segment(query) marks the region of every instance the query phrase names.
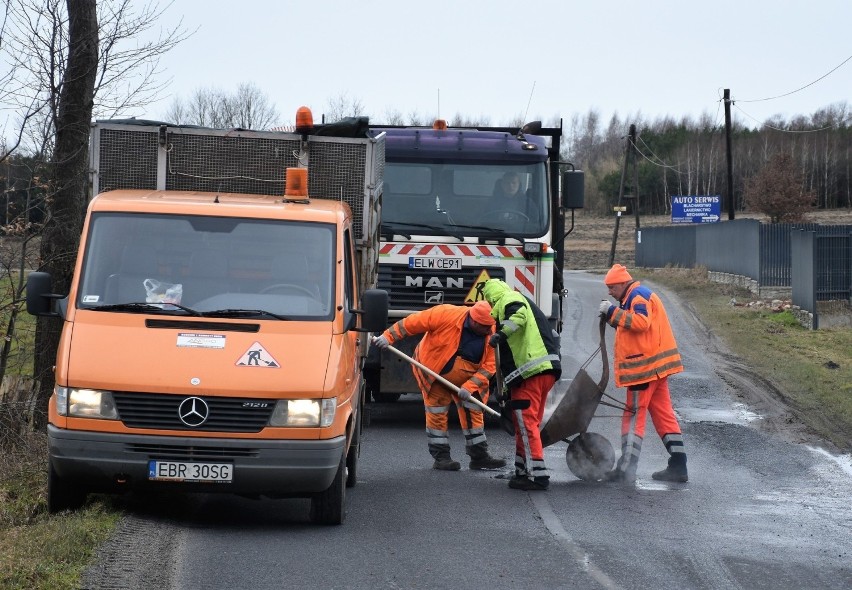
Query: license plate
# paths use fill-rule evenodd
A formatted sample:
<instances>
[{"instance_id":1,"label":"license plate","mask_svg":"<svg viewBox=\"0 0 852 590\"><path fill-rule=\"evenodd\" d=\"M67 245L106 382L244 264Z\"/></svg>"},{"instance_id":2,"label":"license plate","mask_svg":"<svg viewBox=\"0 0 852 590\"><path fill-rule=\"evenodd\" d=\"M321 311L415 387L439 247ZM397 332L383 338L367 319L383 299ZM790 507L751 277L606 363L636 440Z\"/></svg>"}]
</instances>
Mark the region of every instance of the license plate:
<instances>
[{"instance_id":1,"label":"license plate","mask_svg":"<svg viewBox=\"0 0 852 590\"><path fill-rule=\"evenodd\" d=\"M462 257L409 257L409 268L416 269L437 269L460 270L462 267Z\"/></svg>"},{"instance_id":2,"label":"license plate","mask_svg":"<svg viewBox=\"0 0 852 590\"><path fill-rule=\"evenodd\" d=\"M233 478L233 465L226 463L221 464L213 463L179 462L150 460L148 464L148 480L183 482L231 483Z\"/></svg>"}]
</instances>

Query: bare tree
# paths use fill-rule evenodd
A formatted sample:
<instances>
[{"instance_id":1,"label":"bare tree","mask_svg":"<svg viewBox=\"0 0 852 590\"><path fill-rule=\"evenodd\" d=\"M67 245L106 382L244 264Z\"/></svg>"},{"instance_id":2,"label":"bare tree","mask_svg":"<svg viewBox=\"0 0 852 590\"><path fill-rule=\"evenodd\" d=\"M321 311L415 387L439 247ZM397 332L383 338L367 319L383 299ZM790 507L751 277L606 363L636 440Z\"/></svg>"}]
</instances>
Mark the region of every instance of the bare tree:
<instances>
[{"instance_id":1,"label":"bare tree","mask_svg":"<svg viewBox=\"0 0 852 590\"><path fill-rule=\"evenodd\" d=\"M45 212L40 238L39 268L53 274L56 292L68 292L88 194L87 179L89 128L93 116L114 116L130 112L153 101L166 82L158 82L160 56L186 37L181 23L156 35L149 34L164 11L156 2L145 3L138 11L130 0L7 0L0 24L0 60L9 65L0 86L0 109L16 114L6 118L4 128L11 131L11 138L0 155L0 163L6 161L14 151L24 151L32 162L31 193L40 197L40 206ZM38 383L36 425L43 425L48 400L53 388L53 371L60 327L55 321L39 320L36 336L34 376ZM141 42L142 37L151 37L151 41Z\"/></svg>"},{"instance_id":2,"label":"bare tree","mask_svg":"<svg viewBox=\"0 0 852 590\"><path fill-rule=\"evenodd\" d=\"M771 223L798 222L802 220L805 213L813 208L813 194L803 189L803 176L796 167L794 159L789 153L782 153L773 157L756 176L746 183L745 199L748 206L769 216Z\"/></svg>"},{"instance_id":3,"label":"bare tree","mask_svg":"<svg viewBox=\"0 0 852 590\"><path fill-rule=\"evenodd\" d=\"M332 98L327 101L327 110L323 115L325 124L335 122L347 117L355 117L364 115L364 106L361 100L356 98L350 98L348 93L344 92Z\"/></svg>"},{"instance_id":4,"label":"bare tree","mask_svg":"<svg viewBox=\"0 0 852 590\"><path fill-rule=\"evenodd\" d=\"M244 83L239 85L236 91L231 95L218 88L198 88L185 103L181 98L174 98L166 114L168 121L175 124L191 124L218 128L267 129L273 126L279 117L276 107L258 87L251 83Z\"/></svg>"}]
</instances>

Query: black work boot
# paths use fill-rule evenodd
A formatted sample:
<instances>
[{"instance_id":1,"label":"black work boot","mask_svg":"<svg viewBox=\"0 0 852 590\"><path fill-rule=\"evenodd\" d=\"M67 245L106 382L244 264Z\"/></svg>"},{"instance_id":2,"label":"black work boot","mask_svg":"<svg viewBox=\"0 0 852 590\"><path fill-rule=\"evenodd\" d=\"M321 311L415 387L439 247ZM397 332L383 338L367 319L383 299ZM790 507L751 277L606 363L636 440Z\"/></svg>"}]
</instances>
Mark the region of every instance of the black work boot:
<instances>
[{"instance_id":1,"label":"black work boot","mask_svg":"<svg viewBox=\"0 0 852 590\"><path fill-rule=\"evenodd\" d=\"M456 471L460 470L461 464L457 461L453 460L449 457L443 457L441 458L436 458L433 464L433 469L451 471Z\"/></svg>"},{"instance_id":2,"label":"black work boot","mask_svg":"<svg viewBox=\"0 0 852 590\"><path fill-rule=\"evenodd\" d=\"M684 483L688 481L688 475L686 463L686 455L683 453L676 453L670 456L666 469L652 473L652 477L654 480L674 482Z\"/></svg>"},{"instance_id":3,"label":"black work boot","mask_svg":"<svg viewBox=\"0 0 852 590\"><path fill-rule=\"evenodd\" d=\"M623 457L618 462L615 468L607 472L601 480L607 482L627 484L633 484L636 480L636 471L638 464L638 457L632 454L625 468L624 464Z\"/></svg>"},{"instance_id":4,"label":"black work boot","mask_svg":"<svg viewBox=\"0 0 852 590\"><path fill-rule=\"evenodd\" d=\"M433 469L449 471L459 471L461 467L460 462L452 460L450 453L449 445L441 444L429 444L429 453L434 457Z\"/></svg>"},{"instance_id":5,"label":"black work boot","mask_svg":"<svg viewBox=\"0 0 852 590\"><path fill-rule=\"evenodd\" d=\"M543 491L549 488L549 476L544 476L531 478L525 475L516 475L509 479L508 485L510 488L515 489L529 491Z\"/></svg>"},{"instance_id":6,"label":"black work boot","mask_svg":"<svg viewBox=\"0 0 852 590\"><path fill-rule=\"evenodd\" d=\"M506 460L491 456L488 451L487 442L483 442L467 447L466 452L471 458L469 465L470 470L479 470L498 469L506 466Z\"/></svg>"}]
</instances>

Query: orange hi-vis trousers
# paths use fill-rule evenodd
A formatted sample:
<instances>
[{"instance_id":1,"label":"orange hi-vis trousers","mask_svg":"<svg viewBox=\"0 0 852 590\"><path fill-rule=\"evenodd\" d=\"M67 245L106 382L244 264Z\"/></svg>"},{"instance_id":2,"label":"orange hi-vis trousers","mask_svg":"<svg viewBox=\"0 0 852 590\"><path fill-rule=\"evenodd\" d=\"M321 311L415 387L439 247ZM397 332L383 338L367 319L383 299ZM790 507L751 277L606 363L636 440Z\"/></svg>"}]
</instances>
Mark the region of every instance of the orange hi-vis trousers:
<instances>
[{"instance_id":1,"label":"orange hi-vis trousers","mask_svg":"<svg viewBox=\"0 0 852 590\"><path fill-rule=\"evenodd\" d=\"M512 413L515 430L516 453L515 460L515 466L516 474L530 475L536 477L549 477L544 461L540 429L544 414L546 400L556 380L555 375L544 373L522 380L519 385L511 389L511 400L530 400L530 406L521 411L524 429L528 438L530 449L532 473L526 473L525 452L523 437L523 431L518 427L516 413Z\"/></svg>"},{"instance_id":2,"label":"orange hi-vis trousers","mask_svg":"<svg viewBox=\"0 0 852 590\"><path fill-rule=\"evenodd\" d=\"M461 427L468 447L485 442L484 420L482 410L475 404L469 401L463 402L443 384L435 379L428 391L421 391L423 396L426 415L426 430L430 449L434 446L441 450L449 448L448 424L448 413L452 404L456 404ZM479 369L479 365L457 355L451 370L441 376L455 385L460 386L467 382L471 377ZM481 402L486 403L489 396L486 392Z\"/></svg>"},{"instance_id":3,"label":"orange hi-vis trousers","mask_svg":"<svg viewBox=\"0 0 852 590\"><path fill-rule=\"evenodd\" d=\"M668 377L649 382L646 389L635 389L628 387L626 394L626 409L623 414L621 427L622 441L622 456L619 464L623 466L628 465L629 460L638 461L646 426L646 417L649 412L656 431L664 443L669 454L684 453L683 440L680 427L673 409L668 384Z\"/></svg>"}]
</instances>

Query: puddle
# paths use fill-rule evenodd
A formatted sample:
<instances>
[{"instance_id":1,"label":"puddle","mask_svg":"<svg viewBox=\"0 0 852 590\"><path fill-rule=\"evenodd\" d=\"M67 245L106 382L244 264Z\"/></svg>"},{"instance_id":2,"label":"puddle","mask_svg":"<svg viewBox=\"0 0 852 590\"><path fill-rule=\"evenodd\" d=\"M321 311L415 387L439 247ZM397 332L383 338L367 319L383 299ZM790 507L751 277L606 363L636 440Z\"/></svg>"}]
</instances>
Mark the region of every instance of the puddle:
<instances>
[{"instance_id":1,"label":"puddle","mask_svg":"<svg viewBox=\"0 0 852 590\"><path fill-rule=\"evenodd\" d=\"M676 412L681 419L686 422L710 422L736 424L746 424L764 419L761 415L754 412L743 404L739 403L728 404L714 400L704 400L700 402L689 406L680 405L676 407Z\"/></svg>"}]
</instances>

